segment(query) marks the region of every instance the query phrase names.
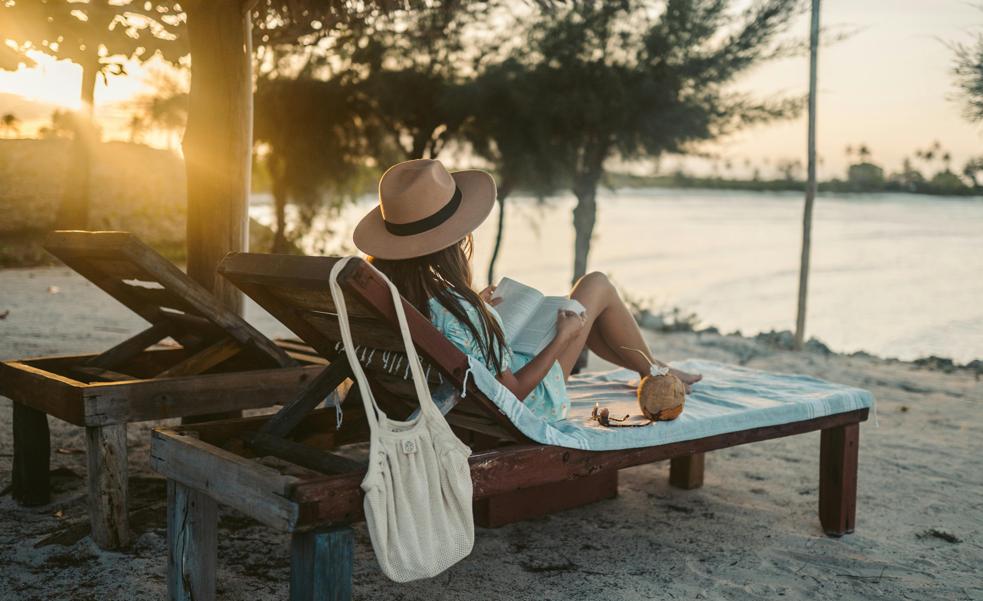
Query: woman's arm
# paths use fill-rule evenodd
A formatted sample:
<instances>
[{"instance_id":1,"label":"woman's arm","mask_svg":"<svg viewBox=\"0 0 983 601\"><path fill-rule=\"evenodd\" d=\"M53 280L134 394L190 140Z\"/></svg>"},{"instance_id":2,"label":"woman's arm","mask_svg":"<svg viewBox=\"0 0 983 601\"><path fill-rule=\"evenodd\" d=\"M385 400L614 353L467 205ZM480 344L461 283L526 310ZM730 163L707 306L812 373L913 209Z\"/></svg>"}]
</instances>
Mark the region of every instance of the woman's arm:
<instances>
[{"instance_id":1,"label":"woman's arm","mask_svg":"<svg viewBox=\"0 0 983 601\"><path fill-rule=\"evenodd\" d=\"M498 376L499 381L515 395L520 401L525 399L539 384L545 377L561 352L583 327L584 321L579 314L561 310L557 319L557 331L552 341L528 363L518 371L514 373L507 369Z\"/></svg>"}]
</instances>

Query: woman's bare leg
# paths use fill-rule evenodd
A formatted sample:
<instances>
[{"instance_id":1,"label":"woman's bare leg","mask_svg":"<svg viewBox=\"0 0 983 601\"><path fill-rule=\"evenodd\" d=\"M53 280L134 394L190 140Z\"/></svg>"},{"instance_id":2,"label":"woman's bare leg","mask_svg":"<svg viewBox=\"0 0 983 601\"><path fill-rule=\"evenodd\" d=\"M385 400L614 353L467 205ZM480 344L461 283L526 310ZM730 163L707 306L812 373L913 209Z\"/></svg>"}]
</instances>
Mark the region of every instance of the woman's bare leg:
<instances>
[{"instance_id":1,"label":"woman's bare leg","mask_svg":"<svg viewBox=\"0 0 983 601\"><path fill-rule=\"evenodd\" d=\"M586 341L586 345L588 349L602 359L610 363L619 364L622 359L620 355L613 349L610 346L600 333L598 328L591 328Z\"/></svg>"},{"instance_id":2,"label":"woman's bare leg","mask_svg":"<svg viewBox=\"0 0 983 601\"><path fill-rule=\"evenodd\" d=\"M569 376L578 357L585 344L598 355L608 361L637 372L641 376L648 375L651 363L661 364L652 355L633 316L608 278L603 273L595 272L586 275L577 282L570 296L583 304L587 310L585 327L558 359L566 377ZM677 372L688 388L689 384L699 380L699 376Z\"/></svg>"}]
</instances>

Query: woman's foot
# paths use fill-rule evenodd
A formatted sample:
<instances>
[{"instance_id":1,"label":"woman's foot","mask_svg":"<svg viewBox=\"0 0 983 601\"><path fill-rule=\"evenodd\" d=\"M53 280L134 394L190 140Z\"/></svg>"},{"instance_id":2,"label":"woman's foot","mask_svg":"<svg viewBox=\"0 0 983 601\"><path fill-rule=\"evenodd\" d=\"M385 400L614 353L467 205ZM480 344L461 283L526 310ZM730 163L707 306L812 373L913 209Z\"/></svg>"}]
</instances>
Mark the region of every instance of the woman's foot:
<instances>
[{"instance_id":1,"label":"woman's foot","mask_svg":"<svg viewBox=\"0 0 983 601\"><path fill-rule=\"evenodd\" d=\"M686 394L691 393L693 384L702 380L702 374L693 374L672 368L671 367L669 373L677 377L683 383Z\"/></svg>"},{"instance_id":2,"label":"woman's foot","mask_svg":"<svg viewBox=\"0 0 983 601\"><path fill-rule=\"evenodd\" d=\"M681 414L685 400L685 386L679 378L669 372L663 375L647 375L642 378L638 386L637 394L640 410L645 416L654 421L664 421L673 420Z\"/></svg>"}]
</instances>

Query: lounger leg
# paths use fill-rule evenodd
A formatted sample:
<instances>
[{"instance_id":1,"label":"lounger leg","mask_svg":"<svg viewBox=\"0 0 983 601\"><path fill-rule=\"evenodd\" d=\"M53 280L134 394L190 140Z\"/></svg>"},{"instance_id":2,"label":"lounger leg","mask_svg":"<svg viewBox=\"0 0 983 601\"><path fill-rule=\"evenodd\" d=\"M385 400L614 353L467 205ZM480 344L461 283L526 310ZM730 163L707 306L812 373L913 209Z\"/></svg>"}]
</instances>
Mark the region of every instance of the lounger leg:
<instances>
[{"instance_id":1,"label":"lounger leg","mask_svg":"<svg viewBox=\"0 0 983 601\"><path fill-rule=\"evenodd\" d=\"M291 545L290 601L350 601L352 593L353 547L353 532L349 526L293 534Z\"/></svg>"},{"instance_id":2,"label":"lounger leg","mask_svg":"<svg viewBox=\"0 0 983 601\"><path fill-rule=\"evenodd\" d=\"M167 480L167 534L168 556L167 580L169 600L174 601L213 601L215 597L215 583L217 548L217 503L207 495L172 480Z\"/></svg>"},{"instance_id":3,"label":"lounger leg","mask_svg":"<svg viewBox=\"0 0 983 601\"><path fill-rule=\"evenodd\" d=\"M103 549L115 549L125 547L129 544L128 505L127 459L126 440L126 423L95 427L86 427L86 434L88 465L88 497L92 536L93 540Z\"/></svg>"},{"instance_id":4,"label":"lounger leg","mask_svg":"<svg viewBox=\"0 0 983 601\"><path fill-rule=\"evenodd\" d=\"M696 454L672 458L670 464L670 476L669 480L671 486L688 490L702 487L704 475L704 460L705 456L702 452Z\"/></svg>"},{"instance_id":5,"label":"lounger leg","mask_svg":"<svg viewBox=\"0 0 983 601\"><path fill-rule=\"evenodd\" d=\"M832 537L854 532L855 522L859 436L859 424L854 423L821 431L819 502L819 516L824 532Z\"/></svg>"},{"instance_id":6,"label":"lounger leg","mask_svg":"<svg viewBox=\"0 0 983 601\"><path fill-rule=\"evenodd\" d=\"M19 504L26 506L46 505L50 500L49 466L50 462L50 439L47 415L43 412L17 402L13 402L13 453L11 495Z\"/></svg>"}]
</instances>

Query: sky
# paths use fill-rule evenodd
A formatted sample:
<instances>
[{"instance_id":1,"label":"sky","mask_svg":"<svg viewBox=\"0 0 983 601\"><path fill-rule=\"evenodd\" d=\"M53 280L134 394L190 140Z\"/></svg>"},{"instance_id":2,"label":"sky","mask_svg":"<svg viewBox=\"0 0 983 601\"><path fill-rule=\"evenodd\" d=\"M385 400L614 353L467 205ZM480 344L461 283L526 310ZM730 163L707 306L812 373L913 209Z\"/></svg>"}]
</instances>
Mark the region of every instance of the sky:
<instances>
[{"instance_id":1,"label":"sky","mask_svg":"<svg viewBox=\"0 0 983 601\"><path fill-rule=\"evenodd\" d=\"M983 11L970 0L823 0L820 24L839 30L856 30L851 38L820 49L818 73L817 151L823 160L819 168L821 178L843 175L846 165L845 147L865 143L872 150L874 160L889 170L897 169L903 159L936 140L952 153L955 165L961 166L968 157L983 154L983 129L962 119L960 103L951 100L956 94L952 77L953 53L948 44L972 41L983 28ZM751 158L759 163L764 159L805 158L807 124L804 116L798 120L748 130L713 149L727 157ZM808 89L808 62L806 56L761 66L738 85L757 94L779 93L804 94ZM792 29L808 34L808 16L803 16Z\"/></svg>"},{"instance_id":2,"label":"sky","mask_svg":"<svg viewBox=\"0 0 983 601\"><path fill-rule=\"evenodd\" d=\"M837 31L854 31L848 39L823 47L819 57L818 144L820 178L842 177L847 165L846 146L868 145L875 161L890 171L898 169L903 159L938 140L952 155L954 168L960 167L970 156L983 155L983 129L963 119L951 75L953 55L950 44L972 41L977 32L983 32L983 11L970 0L823 0L822 25ZM36 68L0 73L0 113L14 112L23 122L22 134L31 135L46 122L54 107L77 107L81 71L71 64L38 57L40 64ZM732 162L735 174L757 168L764 176L773 175L777 161L804 159L806 147L806 121L801 119L753 128L702 149ZM128 77L110 77L107 85L100 81L96 91L97 115L108 139L126 139L131 97L149 90L146 69L133 64ZM763 96L776 94L805 95L808 84L808 60L803 56L762 65L738 81L737 88ZM710 171L711 161L669 157L659 164L660 171L670 172L680 164L693 171ZM808 36L808 15L804 15L792 26L792 34ZM165 144L163 136L148 139L150 143Z\"/></svg>"}]
</instances>

